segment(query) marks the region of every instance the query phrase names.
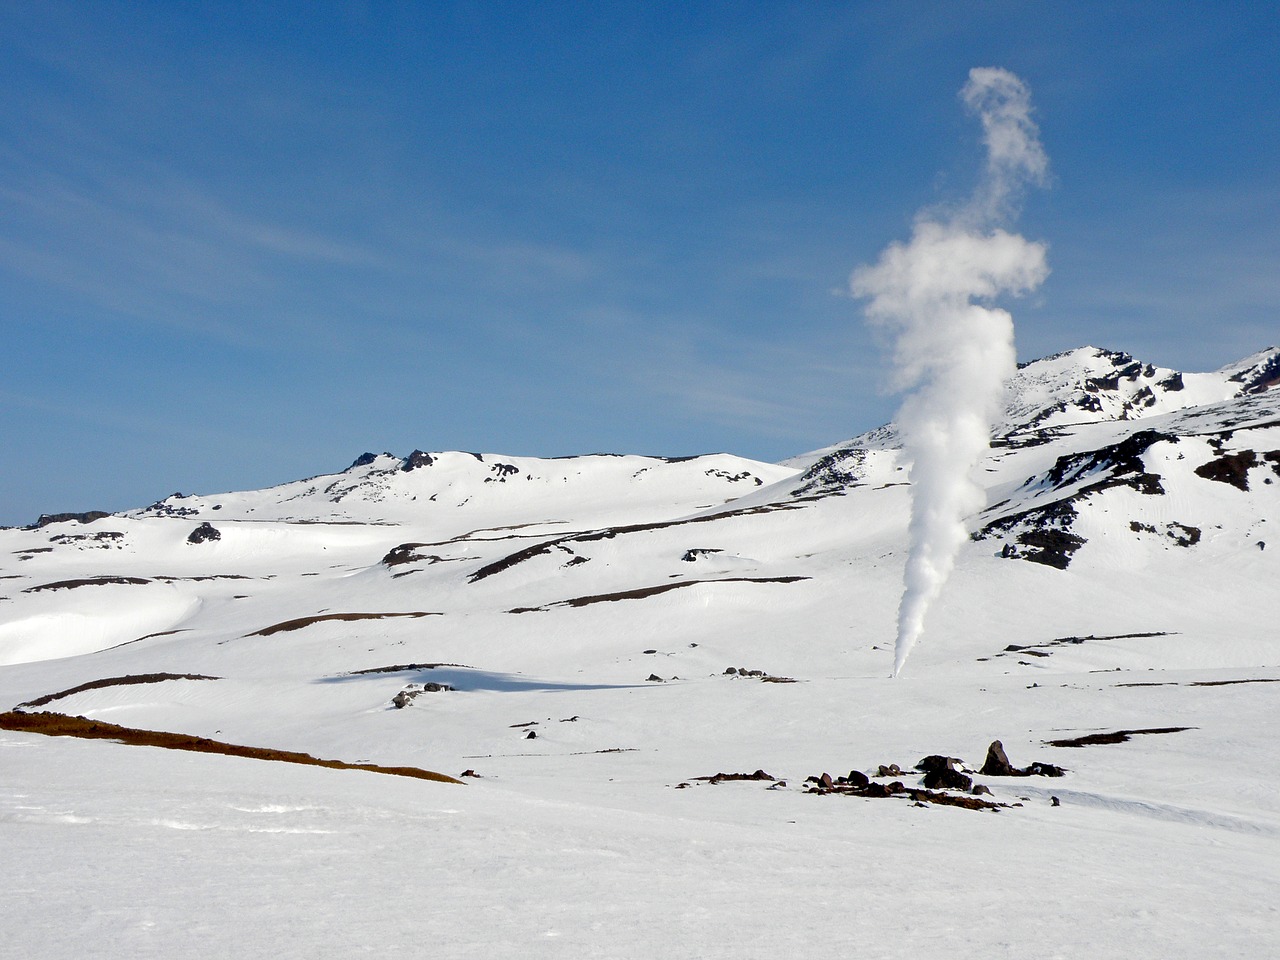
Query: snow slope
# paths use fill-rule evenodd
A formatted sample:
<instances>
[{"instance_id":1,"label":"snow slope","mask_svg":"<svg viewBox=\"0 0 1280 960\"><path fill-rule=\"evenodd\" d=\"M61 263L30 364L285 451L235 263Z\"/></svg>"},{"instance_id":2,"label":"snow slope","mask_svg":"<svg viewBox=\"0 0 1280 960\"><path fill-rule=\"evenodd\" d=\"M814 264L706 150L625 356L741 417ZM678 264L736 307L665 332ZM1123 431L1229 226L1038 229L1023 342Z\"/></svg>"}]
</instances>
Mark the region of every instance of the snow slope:
<instances>
[{"instance_id":1,"label":"snow slope","mask_svg":"<svg viewBox=\"0 0 1280 960\"><path fill-rule=\"evenodd\" d=\"M13 909L6 949L14 956L347 955L428 945L443 956L740 957L805 945L860 956L1266 956L1279 940L1280 810L1274 741L1280 658L1274 627L1280 519L1280 351L1271 349L1214 374L1183 374L1086 347L1021 368L982 475L990 498L903 677L888 679L910 491L891 427L775 466L720 455L683 460L605 456L547 460L453 453L364 456L344 472L261 491L172 498L128 514L0 533L0 705L350 761L476 774L461 785L1 730L0 835ZM918 789L916 761L933 753L962 759L999 811L811 791L806 777L899 765L903 773L875 780ZM1016 765L1057 764L1065 777L977 775L996 738ZM1047 742L1121 731L1154 731L1076 748ZM763 770L775 780L696 779Z\"/></svg>"}]
</instances>

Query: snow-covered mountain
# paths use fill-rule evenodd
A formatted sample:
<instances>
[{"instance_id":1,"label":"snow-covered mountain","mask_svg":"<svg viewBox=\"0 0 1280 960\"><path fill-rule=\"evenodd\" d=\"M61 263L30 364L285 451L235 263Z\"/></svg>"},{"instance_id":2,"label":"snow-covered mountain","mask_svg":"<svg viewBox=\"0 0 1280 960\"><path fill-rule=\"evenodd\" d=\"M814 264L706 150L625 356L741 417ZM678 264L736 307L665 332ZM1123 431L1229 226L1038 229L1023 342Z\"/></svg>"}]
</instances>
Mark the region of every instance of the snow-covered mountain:
<instances>
[{"instance_id":1,"label":"snow-covered mountain","mask_svg":"<svg viewBox=\"0 0 1280 960\"><path fill-rule=\"evenodd\" d=\"M280 955L263 903L274 897L298 955L344 954L428 937L445 955L746 956L792 944L860 946L871 957L921 953L1157 957L1264 954L1280 937L1271 891L1280 878L1280 808L1274 737L1280 656L1274 629L1280 510L1280 350L1271 348L1214 373L1180 373L1102 349L1084 348L1021 366L980 474L989 498L903 677L889 680L909 502L908 469L890 426L774 466L722 454L684 459L605 455L554 460L445 452L363 455L344 471L256 492L170 497L143 509L0 531L0 693L6 766L0 834L27 953L61 956L169 953ZM366 765L365 773L331 769L216 753L228 744ZM41 735L40 731L187 747L187 752ZM223 891L225 902L174 895L184 884ZM378 774L440 771L466 786ZM997 738L1022 777L986 755ZM349 922L328 922L337 889Z\"/></svg>"}]
</instances>

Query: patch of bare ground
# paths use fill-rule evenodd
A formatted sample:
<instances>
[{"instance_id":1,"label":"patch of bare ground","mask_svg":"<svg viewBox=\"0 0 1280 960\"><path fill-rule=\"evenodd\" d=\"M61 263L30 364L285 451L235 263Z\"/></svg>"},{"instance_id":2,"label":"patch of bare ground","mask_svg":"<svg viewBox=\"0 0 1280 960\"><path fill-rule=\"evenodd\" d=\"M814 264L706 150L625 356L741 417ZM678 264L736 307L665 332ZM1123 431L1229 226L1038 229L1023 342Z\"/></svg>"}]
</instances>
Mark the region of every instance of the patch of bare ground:
<instances>
[{"instance_id":1,"label":"patch of bare ground","mask_svg":"<svg viewBox=\"0 0 1280 960\"><path fill-rule=\"evenodd\" d=\"M675 520L615 526L585 533L576 533L531 545L483 566L469 576L468 581L474 583L508 569L533 557L550 553L554 547L571 542L587 542L612 539L620 535L665 529L677 526L709 522L740 516L770 513L776 511L801 509L809 502L822 498L817 496L799 497L792 502L765 504Z\"/></svg>"},{"instance_id":2,"label":"patch of bare ground","mask_svg":"<svg viewBox=\"0 0 1280 960\"><path fill-rule=\"evenodd\" d=\"M209 575L183 576L157 575L153 579L165 582L198 582L218 580L250 580L255 578L246 575L226 574L211 574Z\"/></svg>"},{"instance_id":3,"label":"patch of bare ground","mask_svg":"<svg viewBox=\"0 0 1280 960\"><path fill-rule=\"evenodd\" d=\"M101 679L84 683L65 690L43 696L33 700L19 704L16 709L42 706L56 700L89 690L117 686L157 683L172 680L216 680L221 678L212 676L188 674L153 673L141 675L130 675Z\"/></svg>"},{"instance_id":4,"label":"patch of bare ground","mask_svg":"<svg viewBox=\"0 0 1280 960\"><path fill-rule=\"evenodd\" d=\"M1079 645L1087 642L1153 638L1174 635L1165 631L1154 631L1116 635L1094 636L1073 636L1056 638L1039 643L1023 645L1010 644L1002 651L993 656L999 657L1016 654L1044 657L1049 656L1048 648L1066 645ZM979 658L984 661L990 658Z\"/></svg>"},{"instance_id":5,"label":"patch of bare ground","mask_svg":"<svg viewBox=\"0 0 1280 960\"><path fill-rule=\"evenodd\" d=\"M641 599L700 584L744 582L753 583L791 583L811 579L804 576L785 576L781 577L732 577L682 581L605 594L578 597L534 607L521 607L510 609L508 613L542 612L555 607L581 607L596 603Z\"/></svg>"},{"instance_id":6,"label":"patch of bare ground","mask_svg":"<svg viewBox=\"0 0 1280 960\"><path fill-rule=\"evenodd\" d=\"M450 667L472 669L466 665L453 663L413 663L409 664L401 664L350 671L346 675L351 676L405 672L437 669L443 667Z\"/></svg>"},{"instance_id":7,"label":"patch of bare ground","mask_svg":"<svg viewBox=\"0 0 1280 960\"><path fill-rule=\"evenodd\" d=\"M1171 734L1197 728L1189 727L1164 727L1158 728L1132 729L1093 734L1073 738L1043 741L1047 745L1057 747L1079 747L1112 744L1127 742L1131 737L1138 735Z\"/></svg>"},{"instance_id":8,"label":"patch of bare ground","mask_svg":"<svg viewBox=\"0 0 1280 960\"><path fill-rule=\"evenodd\" d=\"M759 769L753 773L748 774L740 773L718 773L714 775L690 778L694 780L705 781L711 784L733 781L765 781L776 782L777 778L770 775L761 769Z\"/></svg>"},{"instance_id":9,"label":"patch of bare ground","mask_svg":"<svg viewBox=\"0 0 1280 960\"><path fill-rule=\"evenodd\" d=\"M100 576L94 577L59 581L27 588L22 592L29 593L66 589L72 589L85 586L108 585L116 584L123 585L141 585L152 582L146 578L123 576Z\"/></svg>"},{"instance_id":10,"label":"patch of bare ground","mask_svg":"<svg viewBox=\"0 0 1280 960\"><path fill-rule=\"evenodd\" d=\"M1185 684L1175 681L1153 682L1135 682L1115 684L1116 687L1141 687L1178 686L1182 685L1199 687L1222 686L1258 683L1267 683L1280 682L1280 678L1252 678L1248 679L1214 680L1208 681L1192 681Z\"/></svg>"},{"instance_id":11,"label":"patch of bare ground","mask_svg":"<svg viewBox=\"0 0 1280 960\"><path fill-rule=\"evenodd\" d=\"M354 621L399 618L417 618L444 615L438 612L420 612L348 613L322 614L298 618L277 623L246 635L246 637L269 636L279 633L295 631L320 622L337 621Z\"/></svg>"},{"instance_id":12,"label":"patch of bare ground","mask_svg":"<svg viewBox=\"0 0 1280 960\"><path fill-rule=\"evenodd\" d=\"M317 766L335 769L351 769L449 783L463 782L447 775L414 767L389 767L372 764L320 759L304 753L232 744L190 735L144 730L50 712L28 713L14 711L0 714L0 729L56 736L112 740L126 744Z\"/></svg>"}]
</instances>

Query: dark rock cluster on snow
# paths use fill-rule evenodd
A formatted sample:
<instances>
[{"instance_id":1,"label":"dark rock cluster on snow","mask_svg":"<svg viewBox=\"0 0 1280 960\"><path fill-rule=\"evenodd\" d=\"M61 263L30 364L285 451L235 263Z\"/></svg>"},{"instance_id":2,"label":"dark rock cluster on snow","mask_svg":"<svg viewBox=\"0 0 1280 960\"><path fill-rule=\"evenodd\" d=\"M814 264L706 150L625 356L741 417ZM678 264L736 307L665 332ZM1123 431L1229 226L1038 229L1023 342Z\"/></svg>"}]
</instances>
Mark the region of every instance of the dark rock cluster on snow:
<instances>
[{"instance_id":1,"label":"dark rock cluster on snow","mask_svg":"<svg viewBox=\"0 0 1280 960\"><path fill-rule=\"evenodd\" d=\"M964 807L971 809L999 809L1010 805L978 799L991 793L990 788L982 784L974 784L971 770L959 758L929 754L914 766L922 775L918 788L909 786L900 778L908 776L897 764L880 765L873 776L852 769L847 776L833 777L827 773L806 778L807 792L821 795L833 793L870 798L906 797L921 805L929 803ZM1066 771L1054 765L1036 762L1025 768L1016 768L1009 761L1001 742L997 740L989 746L987 758L979 774L993 777L1063 776Z\"/></svg>"},{"instance_id":2,"label":"dark rock cluster on snow","mask_svg":"<svg viewBox=\"0 0 1280 960\"><path fill-rule=\"evenodd\" d=\"M813 463L800 477L800 484L791 492L793 497L812 495L826 496L839 493L860 483L864 477L867 454L866 449L846 447L825 455Z\"/></svg>"},{"instance_id":3,"label":"dark rock cluster on snow","mask_svg":"<svg viewBox=\"0 0 1280 960\"><path fill-rule=\"evenodd\" d=\"M759 679L763 682L772 683L792 683L797 682L792 678L772 675L762 670L730 666L724 670L723 675L755 679Z\"/></svg>"},{"instance_id":4,"label":"dark rock cluster on snow","mask_svg":"<svg viewBox=\"0 0 1280 960\"><path fill-rule=\"evenodd\" d=\"M979 773L984 776L1017 777L1037 776L1062 777L1065 773L1064 769L1052 764L1035 762L1024 768L1016 768L1011 764L1000 740L995 740L989 746L987 756Z\"/></svg>"},{"instance_id":5,"label":"dark rock cluster on snow","mask_svg":"<svg viewBox=\"0 0 1280 960\"><path fill-rule=\"evenodd\" d=\"M217 541L221 539L221 532L208 522L203 522L193 529L187 538L187 543L196 544L212 541Z\"/></svg>"},{"instance_id":6,"label":"dark rock cluster on snow","mask_svg":"<svg viewBox=\"0 0 1280 960\"><path fill-rule=\"evenodd\" d=\"M681 559L685 562L696 562L699 558L708 557L725 552L721 549L717 548L689 548L684 554Z\"/></svg>"},{"instance_id":7,"label":"dark rock cluster on snow","mask_svg":"<svg viewBox=\"0 0 1280 960\"><path fill-rule=\"evenodd\" d=\"M426 693L447 692L454 689L451 685L437 682L428 682L423 684L410 684L396 694L391 703L394 708L401 709L409 705L414 699Z\"/></svg>"}]
</instances>

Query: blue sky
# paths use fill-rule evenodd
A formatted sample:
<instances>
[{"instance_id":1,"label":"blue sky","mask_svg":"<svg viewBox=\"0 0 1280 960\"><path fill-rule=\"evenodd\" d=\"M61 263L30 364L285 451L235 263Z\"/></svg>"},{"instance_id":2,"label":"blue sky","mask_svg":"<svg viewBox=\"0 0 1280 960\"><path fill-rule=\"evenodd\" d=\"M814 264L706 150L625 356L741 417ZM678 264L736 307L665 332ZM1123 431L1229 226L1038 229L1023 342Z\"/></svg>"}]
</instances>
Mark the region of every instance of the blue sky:
<instances>
[{"instance_id":1,"label":"blue sky","mask_svg":"<svg viewBox=\"0 0 1280 960\"><path fill-rule=\"evenodd\" d=\"M1053 182L1028 197L1018 230L1049 245L1050 278L1033 297L1013 303L1022 360L1092 342L1185 370L1212 369L1280 340L1280 11L1278 3L268 3L42 3L0 2L0 448L0 525L30 522L39 512L136 507L171 493L252 488L342 468L364 450L462 449L520 454L731 452L771 461L836 441L885 421L897 403L884 392L884 359L847 292L850 271L908 233L917 210L966 195L982 158L979 131L956 97L971 66L1006 66L1030 85Z\"/></svg>"}]
</instances>

